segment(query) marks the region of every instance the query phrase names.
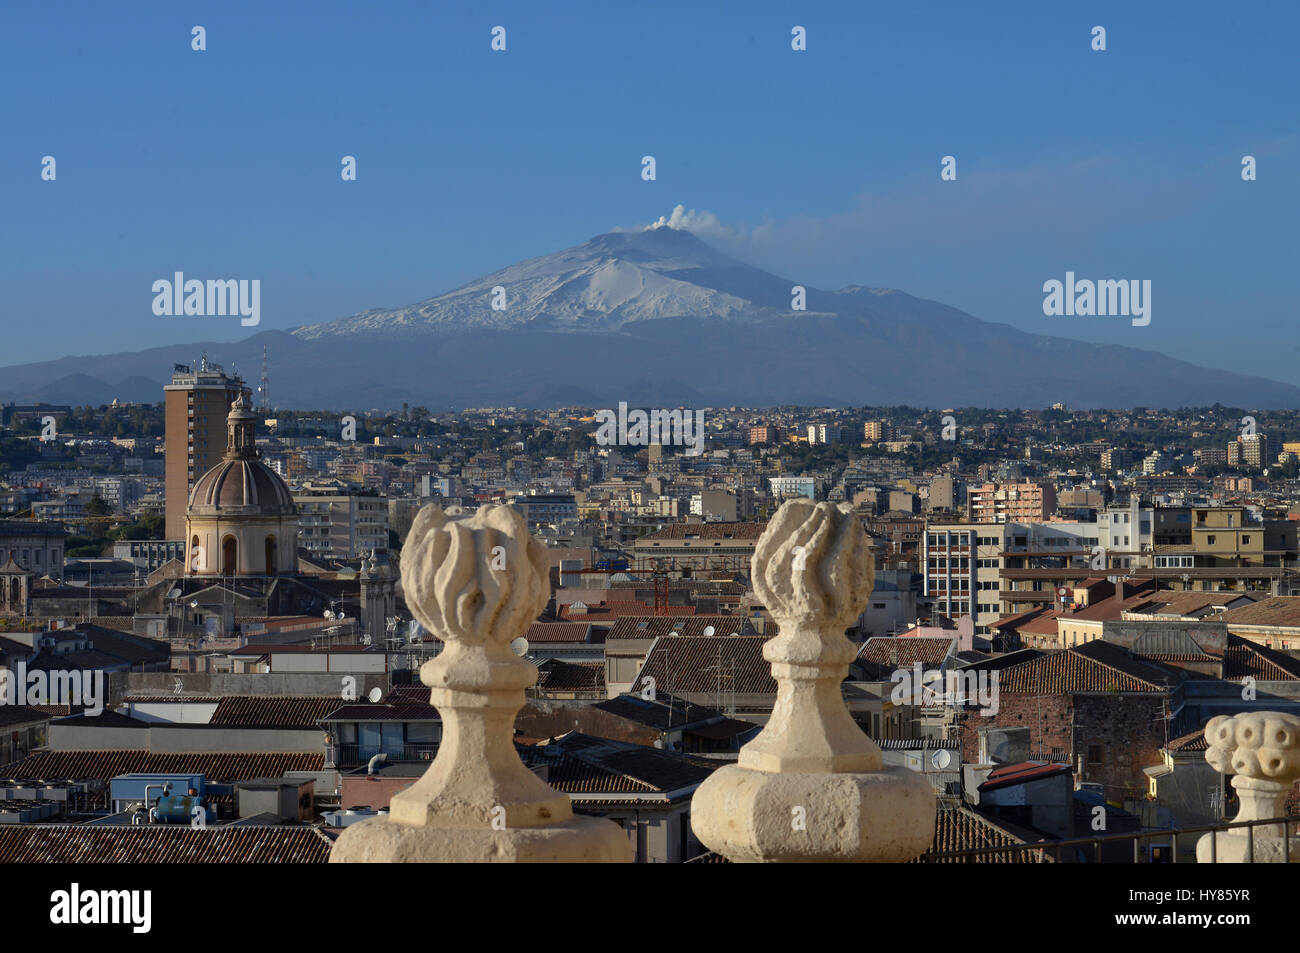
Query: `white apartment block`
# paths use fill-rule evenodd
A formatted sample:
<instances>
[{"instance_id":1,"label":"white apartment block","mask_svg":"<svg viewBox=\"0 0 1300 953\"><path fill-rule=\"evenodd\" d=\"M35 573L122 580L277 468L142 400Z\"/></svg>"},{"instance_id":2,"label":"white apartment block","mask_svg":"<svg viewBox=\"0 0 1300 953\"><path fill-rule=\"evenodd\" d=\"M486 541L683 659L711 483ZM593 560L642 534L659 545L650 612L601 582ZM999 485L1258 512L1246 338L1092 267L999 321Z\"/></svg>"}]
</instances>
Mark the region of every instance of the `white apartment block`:
<instances>
[{"instance_id":1,"label":"white apartment block","mask_svg":"<svg viewBox=\"0 0 1300 953\"><path fill-rule=\"evenodd\" d=\"M386 551L389 545L388 501L385 497L355 495L346 491L326 491L303 490L294 492L294 500L299 509L300 536L299 545L318 556L336 559L354 559L373 550Z\"/></svg>"},{"instance_id":2,"label":"white apartment block","mask_svg":"<svg viewBox=\"0 0 1300 953\"><path fill-rule=\"evenodd\" d=\"M965 615L972 616L977 634L990 635L992 623L1007 613L1000 594L1013 586L1003 578L1003 569L1042 568L1089 565L1101 541L1099 523L1068 521L1025 523L957 523L929 524L922 540L921 563L924 576L923 593L935 613L956 620ZM1021 584L1038 590L1042 584L1028 580Z\"/></svg>"},{"instance_id":3,"label":"white apartment block","mask_svg":"<svg viewBox=\"0 0 1300 953\"><path fill-rule=\"evenodd\" d=\"M1107 568L1117 569L1126 568L1149 567L1153 540L1152 536L1153 516L1151 507L1142 507L1134 497L1128 505L1109 506L1102 512L1098 513L1098 545L1105 551Z\"/></svg>"},{"instance_id":4,"label":"white apartment block","mask_svg":"<svg viewBox=\"0 0 1300 953\"><path fill-rule=\"evenodd\" d=\"M818 424L809 424L807 430L809 444L823 444L840 442L842 438L842 430L838 425Z\"/></svg>"},{"instance_id":5,"label":"white apartment block","mask_svg":"<svg viewBox=\"0 0 1300 953\"><path fill-rule=\"evenodd\" d=\"M815 500L816 482L813 477L784 475L769 478L770 494L777 499L796 496L801 496Z\"/></svg>"}]
</instances>

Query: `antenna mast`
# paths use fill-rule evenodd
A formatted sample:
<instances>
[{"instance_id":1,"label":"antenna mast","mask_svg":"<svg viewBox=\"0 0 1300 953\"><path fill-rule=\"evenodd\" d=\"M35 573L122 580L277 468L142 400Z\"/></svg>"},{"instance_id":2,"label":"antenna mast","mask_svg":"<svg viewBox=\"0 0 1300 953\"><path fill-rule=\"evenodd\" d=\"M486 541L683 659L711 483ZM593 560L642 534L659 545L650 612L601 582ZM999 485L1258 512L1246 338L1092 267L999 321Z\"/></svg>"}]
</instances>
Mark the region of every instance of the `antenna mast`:
<instances>
[{"instance_id":1,"label":"antenna mast","mask_svg":"<svg viewBox=\"0 0 1300 953\"><path fill-rule=\"evenodd\" d=\"M263 410L266 415L270 414L271 408L269 397L268 346L264 343L263 352L263 357L259 391L260 390L261 403Z\"/></svg>"}]
</instances>

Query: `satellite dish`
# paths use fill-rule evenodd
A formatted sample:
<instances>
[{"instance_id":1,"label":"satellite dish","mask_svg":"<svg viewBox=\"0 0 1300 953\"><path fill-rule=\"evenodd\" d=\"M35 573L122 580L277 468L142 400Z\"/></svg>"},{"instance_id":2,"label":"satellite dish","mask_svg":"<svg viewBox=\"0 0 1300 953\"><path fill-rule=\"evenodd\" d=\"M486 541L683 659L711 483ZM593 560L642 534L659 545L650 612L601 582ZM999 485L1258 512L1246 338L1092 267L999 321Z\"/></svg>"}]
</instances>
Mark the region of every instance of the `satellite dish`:
<instances>
[{"instance_id":1,"label":"satellite dish","mask_svg":"<svg viewBox=\"0 0 1300 953\"><path fill-rule=\"evenodd\" d=\"M705 627L703 631L703 636L710 637L714 635L716 631L715 627L711 625Z\"/></svg>"},{"instance_id":2,"label":"satellite dish","mask_svg":"<svg viewBox=\"0 0 1300 953\"><path fill-rule=\"evenodd\" d=\"M191 609L197 609L199 605L195 599L188 604Z\"/></svg>"},{"instance_id":3,"label":"satellite dish","mask_svg":"<svg viewBox=\"0 0 1300 953\"><path fill-rule=\"evenodd\" d=\"M330 610L324 610L323 617L327 620L334 620L334 613Z\"/></svg>"},{"instance_id":4,"label":"satellite dish","mask_svg":"<svg viewBox=\"0 0 1300 953\"><path fill-rule=\"evenodd\" d=\"M175 599L181 596L181 590L178 588L172 588L167 594L167 598L171 599Z\"/></svg>"},{"instance_id":5,"label":"satellite dish","mask_svg":"<svg viewBox=\"0 0 1300 953\"><path fill-rule=\"evenodd\" d=\"M931 765L937 770L944 770L950 765L952 758L950 751L946 749L937 749L931 756Z\"/></svg>"},{"instance_id":6,"label":"satellite dish","mask_svg":"<svg viewBox=\"0 0 1300 953\"><path fill-rule=\"evenodd\" d=\"M379 687L374 687L368 694L368 699L373 703L378 703L382 697L382 693Z\"/></svg>"},{"instance_id":7,"label":"satellite dish","mask_svg":"<svg viewBox=\"0 0 1300 953\"><path fill-rule=\"evenodd\" d=\"M510 648L517 656L522 657L526 655L529 649L529 643L526 637L521 636L510 642Z\"/></svg>"},{"instance_id":8,"label":"satellite dish","mask_svg":"<svg viewBox=\"0 0 1300 953\"><path fill-rule=\"evenodd\" d=\"M670 632L670 637L676 637L680 636L680 632L674 630L674 631Z\"/></svg>"}]
</instances>

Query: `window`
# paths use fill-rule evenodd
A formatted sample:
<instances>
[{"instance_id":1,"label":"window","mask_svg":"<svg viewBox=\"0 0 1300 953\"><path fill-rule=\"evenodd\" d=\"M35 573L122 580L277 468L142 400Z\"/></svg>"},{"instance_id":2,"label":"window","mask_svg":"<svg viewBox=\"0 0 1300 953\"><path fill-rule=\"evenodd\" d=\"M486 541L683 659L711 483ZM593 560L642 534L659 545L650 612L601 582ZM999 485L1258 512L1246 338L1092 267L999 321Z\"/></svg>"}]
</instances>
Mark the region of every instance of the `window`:
<instances>
[{"instance_id":1,"label":"window","mask_svg":"<svg viewBox=\"0 0 1300 953\"><path fill-rule=\"evenodd\" d=\"M1099 764L1103 763L1102 752L1102 747L1098 745L1088 745L1087 760L1089 764Z\"/></svg>"},{"instance_id":2,"label":"window","mask_svg":"<svg viewBox=\"0 0 1300 953\"><path fill-rule=\"evenodd\" d=\"M1212 545L1216 544L1216 535L1207 535L1207 544Z\"/></svg>"},{"instance_id":3,"label":"window","mask_svg":"<svg viewBox=\"0 0 1300 953\"><path fill-rule=\"evenodd\" d=\"M1251 538L1249 534L1242 536L1242 541L1243 545L1248 545Z\"/></svg>"}]
</instances>

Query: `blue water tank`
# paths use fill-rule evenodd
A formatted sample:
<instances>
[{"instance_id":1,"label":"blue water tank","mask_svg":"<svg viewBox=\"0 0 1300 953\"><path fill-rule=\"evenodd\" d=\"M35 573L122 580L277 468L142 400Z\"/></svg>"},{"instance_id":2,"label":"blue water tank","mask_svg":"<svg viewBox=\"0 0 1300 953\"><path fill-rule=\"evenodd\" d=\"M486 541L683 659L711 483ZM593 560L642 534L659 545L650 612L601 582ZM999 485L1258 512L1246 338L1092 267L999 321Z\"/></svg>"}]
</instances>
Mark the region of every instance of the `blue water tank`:
<instances>
[{"instance_id":1,"label":"blue water tank","mask_svg":"<svg viewBox=\"0 0 1300 953\"><path fill-rule=\"evenodd\" d=\"M186 795L192 788L201 799L206 794L206 779L204 774L154 773L134 773L116 776L111 782L111 797L114 802L134 801L143 802L146 798L146 787L150 805L164 792L159 790L159 785L168 786L170 795Z\"/></svg>"},{"instance_id":2,"label":"blue water tank","mask_svg":"<svg viewBox=\"0 0 1300 953\"><path fill-rule=\"evenodd\" d=\"M200 798L186 795L171 795L159 799L156 805L156 817L159 822L170 823L193 824L196 818L196 808L203 811L204 821L209 823L215 821L215 813L211 807L202 804Z\"/></svg>"}]
</instances>

